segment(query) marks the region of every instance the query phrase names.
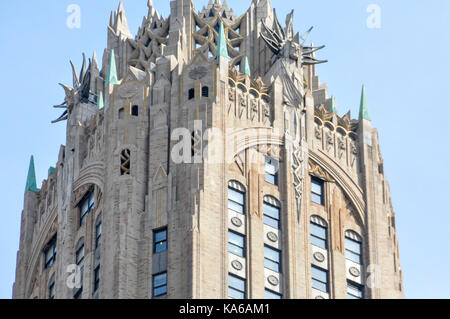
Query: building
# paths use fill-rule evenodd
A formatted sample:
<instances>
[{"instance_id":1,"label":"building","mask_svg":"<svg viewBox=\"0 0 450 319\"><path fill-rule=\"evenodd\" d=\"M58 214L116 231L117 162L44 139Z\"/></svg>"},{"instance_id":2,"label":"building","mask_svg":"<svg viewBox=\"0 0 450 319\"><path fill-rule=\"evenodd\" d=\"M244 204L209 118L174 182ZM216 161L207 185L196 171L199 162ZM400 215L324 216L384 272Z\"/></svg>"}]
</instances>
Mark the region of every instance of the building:
<instances>
[{"instance_id":1,"label":"building","mask_svg":"<svg viewBox=\"0 0 450 319\"><path fill-rule=\"evenodd\" d=\"M239 16L218 0L197 12L191 0L175 0L170 3L170 17L161 17L149 0L149 12L135 38L130 34L123 5L112 13L108 29L108 44L100 67L95 56L83 65L79 76L73 63L73 87L62 85L65 91L64 112L55 122L67 121L66 146L61 146L56 167L49 170L48 179L37 189L32 157L27 181L13 298L400 298L404 296L394 215L376 130L372 127L364 87L362 91L359 119L354 121L348 112L343 118L337 114L337 103L316 74L316 64L327 62L316 58L316 52L323 48L305 44L311 29L302 35L293 31L293 12L287 16L285 28L281 25L269 0L253 0L247 12Z\"/></svg>"}]
</instances>

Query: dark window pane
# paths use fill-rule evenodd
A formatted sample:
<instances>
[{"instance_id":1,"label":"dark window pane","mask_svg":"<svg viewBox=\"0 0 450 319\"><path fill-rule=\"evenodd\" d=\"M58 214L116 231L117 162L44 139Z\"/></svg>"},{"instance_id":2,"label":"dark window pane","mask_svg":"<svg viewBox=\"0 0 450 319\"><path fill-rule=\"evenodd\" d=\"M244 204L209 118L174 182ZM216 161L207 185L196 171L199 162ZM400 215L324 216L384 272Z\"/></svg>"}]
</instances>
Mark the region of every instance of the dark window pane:
<instances>
[{"instance_id":1,"label":"dark window pane","mask_svg":"<svg viewBox=\"0 0 450 319\"><path fill-rule=\"evenodd\" d=\"M161 243L156 243L155 246L155 253L157 253L162 252L167 250L167 242L159 242Z\"/></svg>"},{"instance_id":2,"label":"dark window pane","mask_svg":"<svg viewBox=\"0 0 450 319\"><path fill-rule=\"evenodd\" d=\"M166 230L163 230L155 232L155 242L158 242L163 241L167 239L167 232Z\"/></svg>"}]
</instances>

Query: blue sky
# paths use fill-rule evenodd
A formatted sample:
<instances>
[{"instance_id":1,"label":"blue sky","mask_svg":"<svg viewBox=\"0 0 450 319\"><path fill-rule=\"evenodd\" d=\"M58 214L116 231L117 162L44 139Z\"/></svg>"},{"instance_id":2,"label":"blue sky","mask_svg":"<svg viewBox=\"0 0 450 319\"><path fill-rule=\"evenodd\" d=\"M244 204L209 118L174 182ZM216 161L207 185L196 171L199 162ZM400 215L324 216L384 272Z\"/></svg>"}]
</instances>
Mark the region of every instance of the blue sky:
<instances>
[{"instance_id":1,"label":"blue sky","mask_svg":"<svg viewBox=\"0 0 450 319\"><path fill-rule=\"evenodd\" d=\"M448 205L450 172L447 161L450 157L449 139L450 101L449 87L450 65L450 2L446 0L417 1L399 0L340 0L289 1L271 0L282 23L291 8L295 8L294 23L295 31L305 31L311 26L315 26L310 38L315 44L328 46L318 54L318 58L328 59L329 63L317 67L321 81L328 84L329 94L336 97L340 116L351 110L353 118L357 117L361 85L366 84L373 127L378 127L386 174L390 183L397 224L406 296L410 298L450 298L450 281L447 272L450 267L450 246L448 236L450 228L450 209ZM0 194L2 201L0 232L0 298L10 298L15 274L15 266L20 230L20 221L26 177L30 155L34 154L39 188L49 168L55 165L60 145L65 143L65 123L49 124L61 114L51 106L63 102L64 94L57 82L71 84L70 58L80 68L82 51L89 57L96 51L100 62L106 43L106 32L110 11L117 8L118 1L58 0L34 1L0 1L0 28L2 32L2 48L0 52L0 91L2 97L0 111L0 139L3 150L0 160ZM143 16L147 14L146 0L127 0L124 4L132 34L136 32ZM67 8L71 4L78 4L81 9L81 29L71 29L66 26ZM377 4L381 9L381 29L368 28L366 22L370 14L366 10L370 4ZM238 15L249 7L250 0L226 0ZM155 7L166 17L169 12L169 0L154 0ZM196 0L196 7L199 11L208 0Z\"/></svg>"}]
</instances>

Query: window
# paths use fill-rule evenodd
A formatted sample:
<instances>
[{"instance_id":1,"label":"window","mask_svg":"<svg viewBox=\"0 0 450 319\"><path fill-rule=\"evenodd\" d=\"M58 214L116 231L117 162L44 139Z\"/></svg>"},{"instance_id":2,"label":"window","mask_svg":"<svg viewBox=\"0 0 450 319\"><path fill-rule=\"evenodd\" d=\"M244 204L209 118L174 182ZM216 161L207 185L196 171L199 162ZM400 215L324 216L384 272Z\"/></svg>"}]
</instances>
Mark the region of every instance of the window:
<instances>
[{"instance_id":1,"label":"window","mask_svg":"<svg viewBox=\"0 0 450 319\"><path fill-rule=\"evenodd\" d=\"M233 254L242 257L244 257L245 253L245 238L244 236L231 231L229 231L228 234L228 251Z\"/></svg>"},{"instance_id":2,"label":"window","mask_svg":"<svg viewBox=\"0 0 450 319\"><path fill-rule=\"evenodd\" d=\"M94 271L94 292L96 292L98 290L100 281L100 266L97 266Z\"/></svg>"},{"instance_id":3,"label":"window","mask_svg":"<svg viewBox=\"0 0 450 319\"><path fill-rule=\"evenodd\" d=\"M195 98L195 90L196 89L192 88L188 91L188 100L191 100Z\"/></svg>"},{"instance_id":4,"label":"window","mask_svg":"<svg viewBox=\"0 0 450 319\"><path fill-rule=\"evenodd\" d=\"M162 229L154 231L154 237L153 235L154 245L154 253L159 253L167 250L167 228L163 228L165 229Z\"/></svg>"},{"instance_id":5,"label":"window","mask_svg":"<svg viewBox=\"0 0 450 319\"><path fill-rule=\"evenodd\" d=\"M167 294L167 274L165 271L164 273L158 274L153 276L153 297L157 297L162 296Z\"/></svg>"},{"instance_id":6,"label":"window","mask_svg":"<svg viewBox=\"0 0 450 319\"><path fill-rule=\"evenodd\" d=\"M138 116L139 114L139 107L136 105L132 106L132 108L131 115L134 116Z\"/></svg>"},{"instance_id":7,"label":"window","mask_svg":"<svg viewBox=\"0 0 450 319\"><path fill-rule=\"evenodd\" d=\"M270 157L266 157L265 164L265 181L269 183L274 185L278 185L278 162Z\"/></svg>"},{"instance_id":8,"label":"window","mask_svg":"<svg viewBox=\"0 0 450 319\"><path fill-rule=\"evenodd\" d=\"M241 214L245 214L244 209L244 195L245 195L243 187L235 183L234 184L233 186L237 186L240 188L235 188L231 186L229 186L228 191L228 209L229 209L236 212Z\"/></svg>"},{"instance_id":9,"label":"window","mask_svg":"<svg viewBox=\"0 0 450 319\"><path fill-rule=\"evenodd\" d=\"M102 221L100 217L99 217L96 224L95 231L96 236L95 239L95 248L98 248L100 246L100 242L102 231Z\"/></svg>"},{"instance_id":10,"label":"window","mask_svg":"<svg viewBox=\"0 0 450 319\"><path fill-rule=\"evenodd\" d=\"M85 254L84 246L84 242L85 241L81 240L77 247L78 247L76 251L76 263L78 266L83 262Z\"/></svg>"},{"instance_id":11,"label":"window","mask_svg":"<svg viewBox=\"0 0 450 319\"><path fill-rule=\"evenodd\" d=\"M130 175L130 171L131 167L130 168L131 160L131 154L129 149L125 149L121 152L120 157L120 175Z\"/></svg>"},{"instance_id":12,"label":"window","mask_svg":"<svg viewBox=\"0 0 450 319\"><path fill-rule=\"evenodd\" d=\"M360 236L356 233L352 231L346 231L345 234L345 253L346 259L350 260L356 263L361 264L362 262L362 240Z\"/></svg>"},{"instance_id":13,"label":"window","mask_svg":"<svg viewBox=\"0 0 450 319\"><path fill-rule=\"evenodd\" d=\"M233 299L245 299L246 297L246 282L245 280L230 274L228 276L228 297L232 298Z\"/></svg>"},{"instance_id":14,"label":"window","mask_svg":"<svg viewBox=\"0 0 450 319\"><path fill-rule=\"evenodd\" d=\"M310 238L311 244L324 249L327 249L327 225L325 221L321 218L317 216L312 216L311 218L310 229Z\"/></svg>"},{"instance_id":15,"label":"window","mask_svg":"<svg viewBox=\"0 0 450 319\"><path fill-rule=\"evenodd\" d=\"M279 294L267 289L265 289L265 299L282 299L282 295Z\"/></svg>"},{"instance_id":16,"label":"window","mask_svg":"<svg viewBox=\"0 0 450 319\"><path fill-rule=\"evenodd\" d=\"M55 275L53 275L49 283L48 288L48 298L50 299L54 299L55 297Z\"/></svg>"},{"instance_id":17,"label":"window","mask_svg":"<svg viewBox=\"0 0 450 319\"><path fill-rule=\"evenodd\" d=\"M364 297L364 295L363 290L364 292L363 286L360 285L349 281L347 284L347 299L363 299Z\"/></svg>"},{"instance_id":18,"label":"window","mask_svg":"<svg viewBox=\"0 0 450 319\"><path fill-rule=\"evenodd\" d=\"M311 196L312 202L320 205L324 205L324 182L321 180L315 177L311 177Z\"/></svg>"},{"instance_id":19,"label":"window","mask_svg":"<svg viewBox=\"0 0 450 319\"><path fill-rule=\"evenodd\" d=\"M328 293L328 272L315 266L312 266L312 287L323 292Z\"/></svg>"},{"instance_id":20,"label":"window","mask_svg":"<svg viewBox=\"0 0 450 319\"><path fill-rule=\"evenodd\" d=\"M80 203L79 205L80 211L80 226L82 225L85 219L89 213L93 209L95 204L95 200L94 191L92 190L88 192Z\"/></svg>"},{"instance_id":21,"label":"window","mask_svg":"<svg viewBox=\"0 0 450 319\"><path fill-rule=\"evenodd\" d=\"M49 242L46 247L44 251L45 263L44 269L50 268L54 263L56 259L57 248L56 245L57 244L56 239L56 234Z\"/></svg>"},{"instance_id":22,"label":"window","mask_svg":"<svg viewBox=\"0 0 450 319\"><path fill-rule=\"evenodd\" d=\"M280 254L282 254L278 250L271 248L267 246L264 246L264 267L268 269L272 270L276 272L281 272L281 266L280 259L281 261Z\"/></svg>"},{"instance_id":23,"label":"window","mask_svg":"<svg viewBox=\"0 0 450 319\"><path fill-rule=\"evenodd\" d=\"M205 87L202 87L202 97L208 97L209 95L209 88L207 86L203 86Z\"/></svg>"},{"instance_id":24,"label":"window","mask_svg":"<svg viewBox=\"0 0 450 319\"><path fill-rule=\"evenodd\" d=\"M272 205L276 203L269 204L265 198L265 202L263 204L263 212L264 214L263 218L264 224L275 228L278 229L280 228L280 208L274 205Z\"/></svg>"},{"instance_id":25,"label":"window","mask_svg":"<svg viewBox=\"0 0 450 319\"><path fill-rule=\"evenodd\" d=\"M119 119L123 119L124 117L124 112L125 114L124 108L120 108L118 112L118 117Z\"/></svg>"}]
</instances>

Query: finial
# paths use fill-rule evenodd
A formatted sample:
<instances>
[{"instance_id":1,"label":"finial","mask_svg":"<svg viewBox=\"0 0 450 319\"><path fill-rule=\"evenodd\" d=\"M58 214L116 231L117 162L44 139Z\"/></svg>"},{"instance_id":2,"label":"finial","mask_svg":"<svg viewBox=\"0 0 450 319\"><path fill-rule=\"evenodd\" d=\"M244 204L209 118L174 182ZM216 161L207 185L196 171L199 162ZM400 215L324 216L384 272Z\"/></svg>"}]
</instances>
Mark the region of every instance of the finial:
<instances>
[{"instance_id":1,"label":"finial","mask_svg":"<svg viewBox=\"0 0 450 319\"><path fill-rule=\"evenodd\" d=\"M337 115L337 109L336 102L334 96L332 96L331 101L331 111L332 113L336 113Z\"/></svg>"},{"instance_id":2,"label":"finial","mask_svg":"<svg viewBox=\"0 0 450 319\"><path fill-rule=\"evenodd\" d=\"M118 84L117 70L116 65L114 49L112 49L110 54L110 58L106 83L106 87L107 87L111 84Z\"/></svg>"},{"instance_id":3,"label":"finial","mask_svg":"<svg viewBox=\"0 0 450 319\"><path fill-rule=\"evenodd\" d=\"M229 59L228 51L227 46L224 29L223 23L221 20L220 24L218 41L216 55L217 59L217 63L219 63L219 57L221 56L226 58Z\"/></svg>"},{"instance_id":4,"label":"finial","mask_svg":"<svg viewBox=\"0 0 450 319\"><path fill-rule=\"evenodd\" d=\"M243 66L243 70L241 70L241 72L243 71L243 73L249 75L247 76L251 76L251 73L249 64L247 56L245 56L244 59Z\"/></svg>"},{"instance_id":5,"label":"finial","mask_svg":"<svg viewBox=\"0 0 450 319\"><path fill-rule=\"evenodd\" d=\"M362 88L361 98L359 116L359 120L365 119L371 121L371 119L369 113L368 105L367 101L365 85L363 85Z\"/></svg>"},{"instance_id":6,"label":"finial","mask_svg":"<svg viewBox=\"0 0 450 319\"><path fill-rule=\"evenodd\" d=\"M34 161L34 157L32 154L30 161L29 168L28 172L26 185L25 192L26 193L29 191L37 192L36 178L35 171Z\"/></svg>"},{"instance_id":7,"label":"finial","mask_svg":"<svg viewBox=\"0 0 450 319\"><path fill-rule=\"evenodd\" d=\"M98 97L97 106L97 110L103 109L104 107L104 105L103 94L101 90Z\"/></svg>"}]
</instances>

